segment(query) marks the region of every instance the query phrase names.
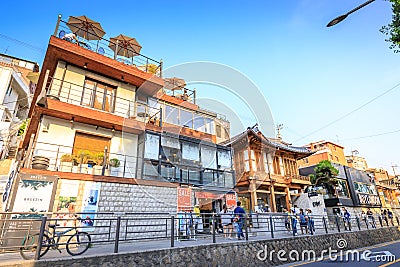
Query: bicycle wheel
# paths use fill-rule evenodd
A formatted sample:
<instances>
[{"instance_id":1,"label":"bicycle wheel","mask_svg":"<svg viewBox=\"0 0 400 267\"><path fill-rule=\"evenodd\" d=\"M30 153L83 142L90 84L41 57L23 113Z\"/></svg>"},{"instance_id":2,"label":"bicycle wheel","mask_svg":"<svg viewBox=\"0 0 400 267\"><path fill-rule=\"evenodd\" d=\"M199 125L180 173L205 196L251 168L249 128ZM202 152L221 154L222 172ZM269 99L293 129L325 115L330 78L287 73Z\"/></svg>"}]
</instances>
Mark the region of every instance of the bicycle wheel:
<instances>
[{"instance_id":1,"label":"bicycle wheel","mask_svg":"<svg viewBox=\"0 0 400 267\"><path fill-rule=\"evenodd\" d=\"M78 232L70 237L67 242L66 249L69 254L73 256L81 255L82 254L87 251L87 250L91 245L91 238L89 234L85 232Z\"/></svg>"},{"instance_id":2,"label":"bicycle wheel","mask_svg":"<svg viewBox=\"0 0 400 267\"><path fill-rule=\"evenodd\" d=\"M30 235L25 238L23 242L22 246L20 249L20 254L23 259L28 260L34 259L36 254L37 248L37 243L39 239L39 234L33 234L35 235ZM44 256L48 251L50 247L50 241L49 237L45 234L43 235L41 251L40 253L40 257Z\"/></svg>"}]
</instances>

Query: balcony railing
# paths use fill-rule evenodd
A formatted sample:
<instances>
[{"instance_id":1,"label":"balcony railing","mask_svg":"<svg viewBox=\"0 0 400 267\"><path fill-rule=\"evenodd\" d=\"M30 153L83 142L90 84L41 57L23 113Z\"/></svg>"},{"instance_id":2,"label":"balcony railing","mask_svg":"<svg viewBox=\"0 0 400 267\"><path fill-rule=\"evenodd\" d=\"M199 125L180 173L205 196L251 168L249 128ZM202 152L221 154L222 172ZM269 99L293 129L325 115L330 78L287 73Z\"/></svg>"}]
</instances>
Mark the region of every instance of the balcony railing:
<instances>
[{"instance_id":1,"label":"balcony railing","mask_svg":"<svg viewBox=\"0 0 400 267\"><path fill-rule=\"evenodd\" d=\"M31 156L26 158L27 162L23 164L29 168L63 172L77 173L118 177L127 178L139 178L155 180L162 180L187 184L210 186L216 187L231 188L235 187L234 180L234 172L231 170L203 168L183 163L172 164L164 161L150 160L141 157L119 153L114 153L106 151L102 151L90 150L84 147L76 147L40 142L35 142L33 151Z\"/></svg>"},{"instance_id":2,"label":"balcony railing","mask_svg":"<svg viewBox=\"0 0 400 267\"><path fill-rule=\"evenodd\" d=\"M118 90L110 94L99 93L91 88L51 77L47 89L48 95L56 98L63 102L107 112L126 118L132 118L146 122L151 118L158 118L159 110L158 108L153 108L143 103L136 102L132 99L123 98L118 96Z\"/></svg>"},{"instance_id":3,"label":"balcony railing","mask_svg":"<svg viewBox=\"0 0 400 267\"><path fill-rule=\"evenodd\" d=\"M159 77L162 77L162 62L153 59L144 55L137 53L128 47L129 48L123 48L127 50L126 55L133 53L135 56L131 58L120 56L115 54L114 50L110 48L110 45L118 45L108 39L100 38L97 40L87 40L83 38L78 37L79 42L78 43L80 46L104 56L114 59L122 63L129 65L145 72L151 73ZM55 32L55 37L63 39L64 35L71 32L66 21L60 20ZM85 31L84 29L80 29L80 31Z\"/></svg>"}]
</instances>

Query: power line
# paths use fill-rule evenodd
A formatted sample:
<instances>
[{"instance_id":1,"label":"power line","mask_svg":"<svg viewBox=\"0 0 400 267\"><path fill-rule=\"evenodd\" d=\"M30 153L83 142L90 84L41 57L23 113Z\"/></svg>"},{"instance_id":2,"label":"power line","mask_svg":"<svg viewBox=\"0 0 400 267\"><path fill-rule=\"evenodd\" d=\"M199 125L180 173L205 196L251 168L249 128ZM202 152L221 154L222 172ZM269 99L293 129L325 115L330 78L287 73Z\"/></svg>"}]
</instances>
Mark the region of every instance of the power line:
<instances>
[{"instance_id":1,"label":"power line","mask_svg":"<svg viewBox=\"0 0 400 267\"><path fill-rule=\"evenodd\" d=\"M351 111L347 113L335 120L327 124L322 127L317 129L306 135L295 141L296 142L301 140L311 135L324 129L341 120L345 118L359 110L371 103L377 99L388 93L393 90L399 86L400 86L400 83L399 83L394 86L375 97L368 101L362 105Z\"/></svg>"},{"instance_id":2,"label":"power line","mask_svg":"<svg viewBox=\"0 0 400 267\"><path fill-rule=\"evenodd\" d=\"M11 41L20 45L24 46L41 53L45 52L45 50L43 49L27 43L13 38L2 34L0 32L0 38L2 38Z\"/></svg>"},{"instance_id":3,"label":"power line","mask_svg":"<svg viewBox=\"0 0 400 267\"><path fill-rule=\"evenodd\" d=\"M345 140L354 140L367 138L379 136L390 134L391 134L395 133L400 132L400 129L398 130L387 132L376 134L371 135L367 136L357 137L351 138L341 139L342 141Z\"/></svg>"}]
</instances>

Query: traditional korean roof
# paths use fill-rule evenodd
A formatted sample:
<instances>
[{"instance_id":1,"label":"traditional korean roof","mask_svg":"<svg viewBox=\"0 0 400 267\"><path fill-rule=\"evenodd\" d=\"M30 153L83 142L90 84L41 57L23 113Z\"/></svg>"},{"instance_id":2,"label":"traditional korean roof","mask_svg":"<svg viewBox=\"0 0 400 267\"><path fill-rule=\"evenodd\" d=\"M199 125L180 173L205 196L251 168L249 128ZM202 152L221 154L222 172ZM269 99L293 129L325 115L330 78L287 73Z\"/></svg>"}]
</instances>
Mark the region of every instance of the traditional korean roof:
<instances>
[{"instance_id":1,"label":"traditional korean roof","mask_svg":"<svg viewBox=\"0 0 400 267\"><path fill-rule=\"evenodd\" d=\"M221 145L228 145L226 146L232 145L236 143L243 138L248 136L250 134L254 136L258 137L261 142L272 147L276 149L289 151L291 152L298 153L307 154L306 157L314 153L306 147L299 147L293 146L278 139L268 138L262 134L257 125L257 124L252 127L248 127L247 130L233 137L229 140L222 142Z\"/></svg>"}]
</instances>

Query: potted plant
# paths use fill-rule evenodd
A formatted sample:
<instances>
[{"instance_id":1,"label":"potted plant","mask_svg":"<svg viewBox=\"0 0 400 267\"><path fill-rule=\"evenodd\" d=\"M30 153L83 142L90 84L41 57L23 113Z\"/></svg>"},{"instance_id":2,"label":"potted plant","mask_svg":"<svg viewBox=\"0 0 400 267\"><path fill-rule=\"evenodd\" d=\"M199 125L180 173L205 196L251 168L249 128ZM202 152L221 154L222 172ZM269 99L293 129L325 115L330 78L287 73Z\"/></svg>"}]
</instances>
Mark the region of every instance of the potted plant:
<instances>
[{"instance_id":1,"label":"potted plant","mask_svg":"<svg viewBox=\"0 0 400 267\"><path fill-rule=\"evenodd\" d=\"M77 155L77 159L78 163L79 164L78 169L80 173L87 173L88 169L88 163L91 158L91 155L89 151L87 150L79 150Z\"/></svg>"},{"instance_id":2,"label":"potted plant","mask_svg":"<svg viewBox=\"0 0 400 267\"><path fill-rule=\"evenodd\" d=\"M117 158L113 158L109 160L109 165L111 169L111 176L118 176L118 169L120 165L120 160Z\"/></svg>"},{"instance_id":3,"label":"potted plant","mask_svg":"<svg viewBox=\"0 0 400 267\"><path fill-rule=\"evenodd\" d=\"M94 153L92 157L92 159L95 164L93 167L93 175L100 175L102 174L102 170L104 161L104 153L102 152L100 153Z\"/></svg>"},{"instance_id":4,"label":"potted plant","mask_svg":"<svg viewBox=\"0 0 400 267\"><path fill-rule=\"evenodd\" d=\"M72 169L74 160L74 156L71 154L63 154L60 159L61 164L60 165L60 171L65 172L72 172Z\"/></svg>"}]
</instances>

